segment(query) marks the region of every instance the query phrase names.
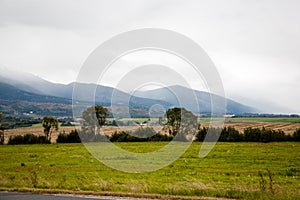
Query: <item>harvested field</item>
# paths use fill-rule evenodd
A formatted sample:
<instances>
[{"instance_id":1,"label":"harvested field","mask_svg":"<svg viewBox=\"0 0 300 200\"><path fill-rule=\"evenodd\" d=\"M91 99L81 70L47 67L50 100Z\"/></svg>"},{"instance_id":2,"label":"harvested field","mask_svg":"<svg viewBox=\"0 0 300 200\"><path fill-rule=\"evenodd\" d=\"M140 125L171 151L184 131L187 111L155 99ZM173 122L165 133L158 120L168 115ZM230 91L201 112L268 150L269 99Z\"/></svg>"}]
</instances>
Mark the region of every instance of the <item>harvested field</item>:
<instances>
[{"instance_id":1,"label":"harvested field","mask_svg":"<svg viewBox=\"0 0 300 200\"><path fill-rule=\"evenodd\" d=\"M260 129L264 127L267 129L277 130L281 130L285 132L287 134L293 134L296 129L299 128L300 128L300 123L282 123L264 122L228 122L224 124L226 127L230 126L236 128L238 131L243 132L244 129L247 128L251 127L252 128L260 128Z\"/></svg>"},{"instance_id":2,"label":"harvested field","mask_svg":"<svg viewBox=\"0 0 300 200\"><path fill-rule=\"evenodd\" d=\"M44 135L43 130L44 129L39 126L31 128L25 128L9 129L5 131L5 143L7 143L9 139L10 136L22 135L29 134L33 134L38 136L40 135ZM107 135L109 136L116 132L127 131L133 131L140 127L141 126L104 126L103 128L102 126L102 131ZM60 127L58 131L53 131L51 139L52 144L53 143L55 143L58 135L63 132L69 133L70 131L75 129L75 127ZM162 127L160 126L155 126L157 127L153 127L157 132L161 130Z\"/></svg>"},{"instance_id":3,"label":"harvested field","mask_svg":"<svg viewBox=\"0 0 300 200\"><path fill-rule=\"evenodd\" d=\"M38 136L40 135L44 135L43 128L32 128L28 127L30 128L21 128L11 129L5 130L5 143L7 143L10 136L22 135L29 134L33 134ZM56 142L56 141L58 134L64 131L67 133L68 133L75 128L73 127L62 127L57 131L53 131L51 139L51 143Z\"/></svg>"},{"instance_id":4,"label":"harvested field","mask_svg":"<svg viewBox=\"0 0 300 200\"><path fill-rule=\"evenodd\" d=\"M281 130L285 132L287 134L293 134L295 130L300 128L300 123L273 122L226 122L225 125L226 127L230 126L235 128L242 133L244 129L249 127L254 128L260 128L260 129L264 127L268 129L277 130ZM43 135L43 130L44 129L39 126L31 128L24 128L10 129L5 131L5 143L7 143L10 136L30 134L39 135ZM111 135L116 132L127 131L133 131L140 127L141 126L104 126L103 128L103 132L107 135ZM56 141L58 134L64 131L67 133L71 132L70 131L75 129L75 127L60 127L58 131L53 131L52 136L51 142L56 142ZM163 134L168 134L168 131L166 129L162 129L162 126L152 126L155 130L155 131L159 132ZM204 124L201 126L207 127L208 125L209 124Z\"/></svg>"}]
</instances>

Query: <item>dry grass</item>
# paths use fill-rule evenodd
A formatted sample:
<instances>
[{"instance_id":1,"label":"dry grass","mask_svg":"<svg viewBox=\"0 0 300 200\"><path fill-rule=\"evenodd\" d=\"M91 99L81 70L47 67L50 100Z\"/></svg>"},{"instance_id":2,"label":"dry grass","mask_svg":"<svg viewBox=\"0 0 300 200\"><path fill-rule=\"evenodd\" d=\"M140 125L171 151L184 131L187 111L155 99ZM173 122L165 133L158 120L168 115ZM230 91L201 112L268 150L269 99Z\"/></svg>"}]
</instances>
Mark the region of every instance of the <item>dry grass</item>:
<instances>
[{"instance_id":1,"label":"dry grass","mask_svg":"<svg viewBox=\"0 0 300 200\"><path fill-rule=\"evenodd\" d=\"M224 126L230 126L236 128L238 131L243 132L244 129L249 127L254 128L260 128L260 129L264 127L268 129L277 130L281 130L285 132L287 134L293 134L296 129L299 128L300 128L300 123L284 123L266 122L228 122L224 124L226 125Z\"/></svg>"},{"instance_id":2,"label":"dry grass","mask_svg":"<svg viewBox=\"0 0 300 200\"><path fill-rule=\"evenodd\" d=\"M38 136L40 135L44 135L43 130L43 128L38 127L36 128L23 128L9 129L5 131L5 143L7 143L9 139L10 136L22 135L29 134L33 134ZM102 131L106 134L105 135L111 136L113 133L117 132L126 131L133 131L139 128L140 126L106 126L102 127ZM60 127L58 131L53 131L51 139L51 143L55 143L57 138L58 134L64 131L67 133L71 132L70 131L75 129L75 127ZM161 126L155 126L151 128L154 128L156 132L161 132L162 128Z\"/></svg>"},{"instance_id":3,"label":"dry grass","mask_svg":"<svg viewBox=\"0 0 300 200\"><path fill-rule=\"evenodd\" d=\"M226 122L225 125L226 127L230 126L235 128L242 133L244 129L249 127L254 128L262 128L264 127L268 129L277 130L281 130L285 132L287 134L293 134L295 130L300 128L300 123L267 122ZM5 131L5 143L7 143L10 136L30 134L39 135L43 135L43 128L19 128L15 129L10 129ZM105 134L109 136L116 132L127 131L133 131L140 127L141 126L105 126L101 129ZM55 143L57 138L58 134L64 131L67 133L76 128L74 127L60 127L58 131L54 131L52 134L51 142ZM156 132L160 132L162 134L168 134L168 129L161 126L150 126L155 129ZM202 126L206 127L209 125L205 124Z\"/></svg>"},{"instance_id":4,"label":"dry grass","mask_svg":"<svg viewBox=\"0 0 300 200\"><path fill-rule=\"evenodd\" d=\"M18 128L16 129L9 129L5 131L5 143L7 143L10 136L22 135L29 134L33 134L38 136L40 135L44 135L43 128ZM56 142L57 137L59 133L65 131L67 133L68 133L75 128L73 127L62 127L57 131L53 131L51 139L51 142Z\"/></svg>"}]
</instances>

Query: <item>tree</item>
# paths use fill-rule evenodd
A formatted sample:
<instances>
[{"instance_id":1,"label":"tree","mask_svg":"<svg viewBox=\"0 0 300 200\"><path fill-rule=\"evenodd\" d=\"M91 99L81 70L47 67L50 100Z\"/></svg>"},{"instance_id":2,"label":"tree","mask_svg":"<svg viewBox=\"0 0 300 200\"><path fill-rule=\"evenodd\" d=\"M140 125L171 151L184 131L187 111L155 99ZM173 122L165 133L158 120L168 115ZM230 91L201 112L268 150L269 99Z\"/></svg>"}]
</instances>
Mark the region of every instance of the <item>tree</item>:
<instances>
[{"instance_id":1,"label":"tree","mask_svg":"<svg viewBox=\"0 0 300 200\"><path fill-rule=\"evenodd\" d=\"M0 144L4 144L4 132L5 128L3 124L2 123L2 112L0 112Z\"/></svg>"},{"instance_id":2,"label":"tree","mask_svg":"<svg viewBox=\"0 0 300 200\"><path fill-rule=\"evenodd\" d=\"M197 117L191 112L183 108L175 108L177 107L166 110L166 114L167 120L167 124L171 127L170 131L171 135L175 136L179 133L181 134L177 137L183 139L181 140L187 139L187 135L194 137L197 131L199 126L198 127Z\"/></svg>"},{"instance_id":3,"label":"tree","mask_svg":"<svg viewBox=\"0 0 300 200\"><path fill-rule=\"evenodd\" d=\"M181 120L181 114L182 108L175 108L177 107L169 109L166 112L167 121L167 125L171 126L171 133L174 137L178 131L180 126Z\"/></svg>"},{"instance_id":4,"label":"tree","mask_svg":"<svg viewBox=\"0 0 300 200\"><path fill-rule=\"evenodd\" d=\"M44 132L46 139L50 141L51 139L51 135L53 131L54 130L58 131L58 125L59 123L57 119L52 117L45 116L43 119L42 123L43 129L44 127Z\"/></svg>"},{"instance_id":5,"label":"tree","mask_svg":"<svg viewBox=\"0 0 300 200\"><path fill-rule=\"evenodd\" d=\"M97 136L100 133L99 130L105 123L106 121L106 119L109 115L108 109L98 105L87 108L82 114L83 123L82 126L82 131L84 134L85 135L83 139L86 140L86 139L90 140L90 139L94 140L96 138L93 136ZM89 135L94 137L92 138L84 138Z\"/></svg>"}]
</instances>

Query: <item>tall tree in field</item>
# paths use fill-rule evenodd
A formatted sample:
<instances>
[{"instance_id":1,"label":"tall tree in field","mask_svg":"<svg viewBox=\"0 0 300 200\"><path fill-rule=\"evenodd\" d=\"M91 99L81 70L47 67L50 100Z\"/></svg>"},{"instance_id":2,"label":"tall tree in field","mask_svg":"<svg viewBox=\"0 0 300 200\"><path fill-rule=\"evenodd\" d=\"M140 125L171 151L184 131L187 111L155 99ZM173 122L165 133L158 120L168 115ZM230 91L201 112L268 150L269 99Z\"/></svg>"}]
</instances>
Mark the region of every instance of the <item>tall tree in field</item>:
<instances>
[{"instance_id":1,"label":"tall tree in field","mask_svg":"<svg viewBox=\"0 0 300 200\"><path fill-rule=\"evenodd\" d=\"M52 117L45 116L43 119L42 123L43 129L44 127L44 132L46 139L50 141L51 139L51 135L53 131L54 130L58 130L58 125L59 123L57 119Z\"/></svg>"},{"instance_id":2,"label":"tall tree in field","mask_svg":"<svg viewBox=\"0 0 300 200\"><path fill-rule=\"evenodd\" d=\"M167 125L171 126L171 133L174 137L178 131L180 126L181 118L181 110L183 109L179 108L175 108L177 107L169 109L166 112L167 121Z\"/></svg>"},{"instance_id":3,"label":"tall tree in field","mask_svg":"<svg viewBox=\"0 0 300 200\"><path fill-rule=\"evenodd\" d=\"M85 133L87 133L97 135L99 132L99 128L100 128L105 124L106 120L106 119L109 115L108 109L98 105L87 108L82 114L83 124L82 128Z\"/></svg>"},{"instance_id":4,"label":"tall tree in field","mask_svg":"<svg viewBox=\"0 0 300 200\"><path fill-rule=\"evenodd\" d=\"M194 129L198 129L198 127L197 116L196 116L191 112L183 108L175 108L177 107L169 109L166 111L167 123L171 128L171 133L174 137L177 134L180 129L181 129L182 132L189 133L197 130Z\"/></svg>"}]
</instances>

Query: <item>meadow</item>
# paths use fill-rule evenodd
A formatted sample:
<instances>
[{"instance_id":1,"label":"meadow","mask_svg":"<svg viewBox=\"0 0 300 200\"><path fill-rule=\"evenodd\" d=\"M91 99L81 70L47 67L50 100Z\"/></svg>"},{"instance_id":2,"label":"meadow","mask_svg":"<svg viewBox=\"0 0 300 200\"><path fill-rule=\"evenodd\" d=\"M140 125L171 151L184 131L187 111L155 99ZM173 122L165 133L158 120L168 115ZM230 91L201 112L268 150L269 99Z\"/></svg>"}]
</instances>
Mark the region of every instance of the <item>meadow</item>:
<instances>
[{"instance_id":1,"label":"meadow","mask_svg":"<svg viewBox=\"0 0 300 200\"><path fill-rule=\"evenodd\" d=\"M169 166L153 172L136 174L121 172L107 167L93 157L82 144L22 145L0 145L0 190L6 190L74 193L145 197L150 198L194 198L202 196L247 199L299 199L300 193L300 143L294 142L264 143L218 143L206 158L201 159L197 157L202 143L194 142L186 152L179 159ZM149 152L160 148L168 143L161 142L135 143L115 143L122 148L134 152Z\"/></svg>"}]
</instances>

